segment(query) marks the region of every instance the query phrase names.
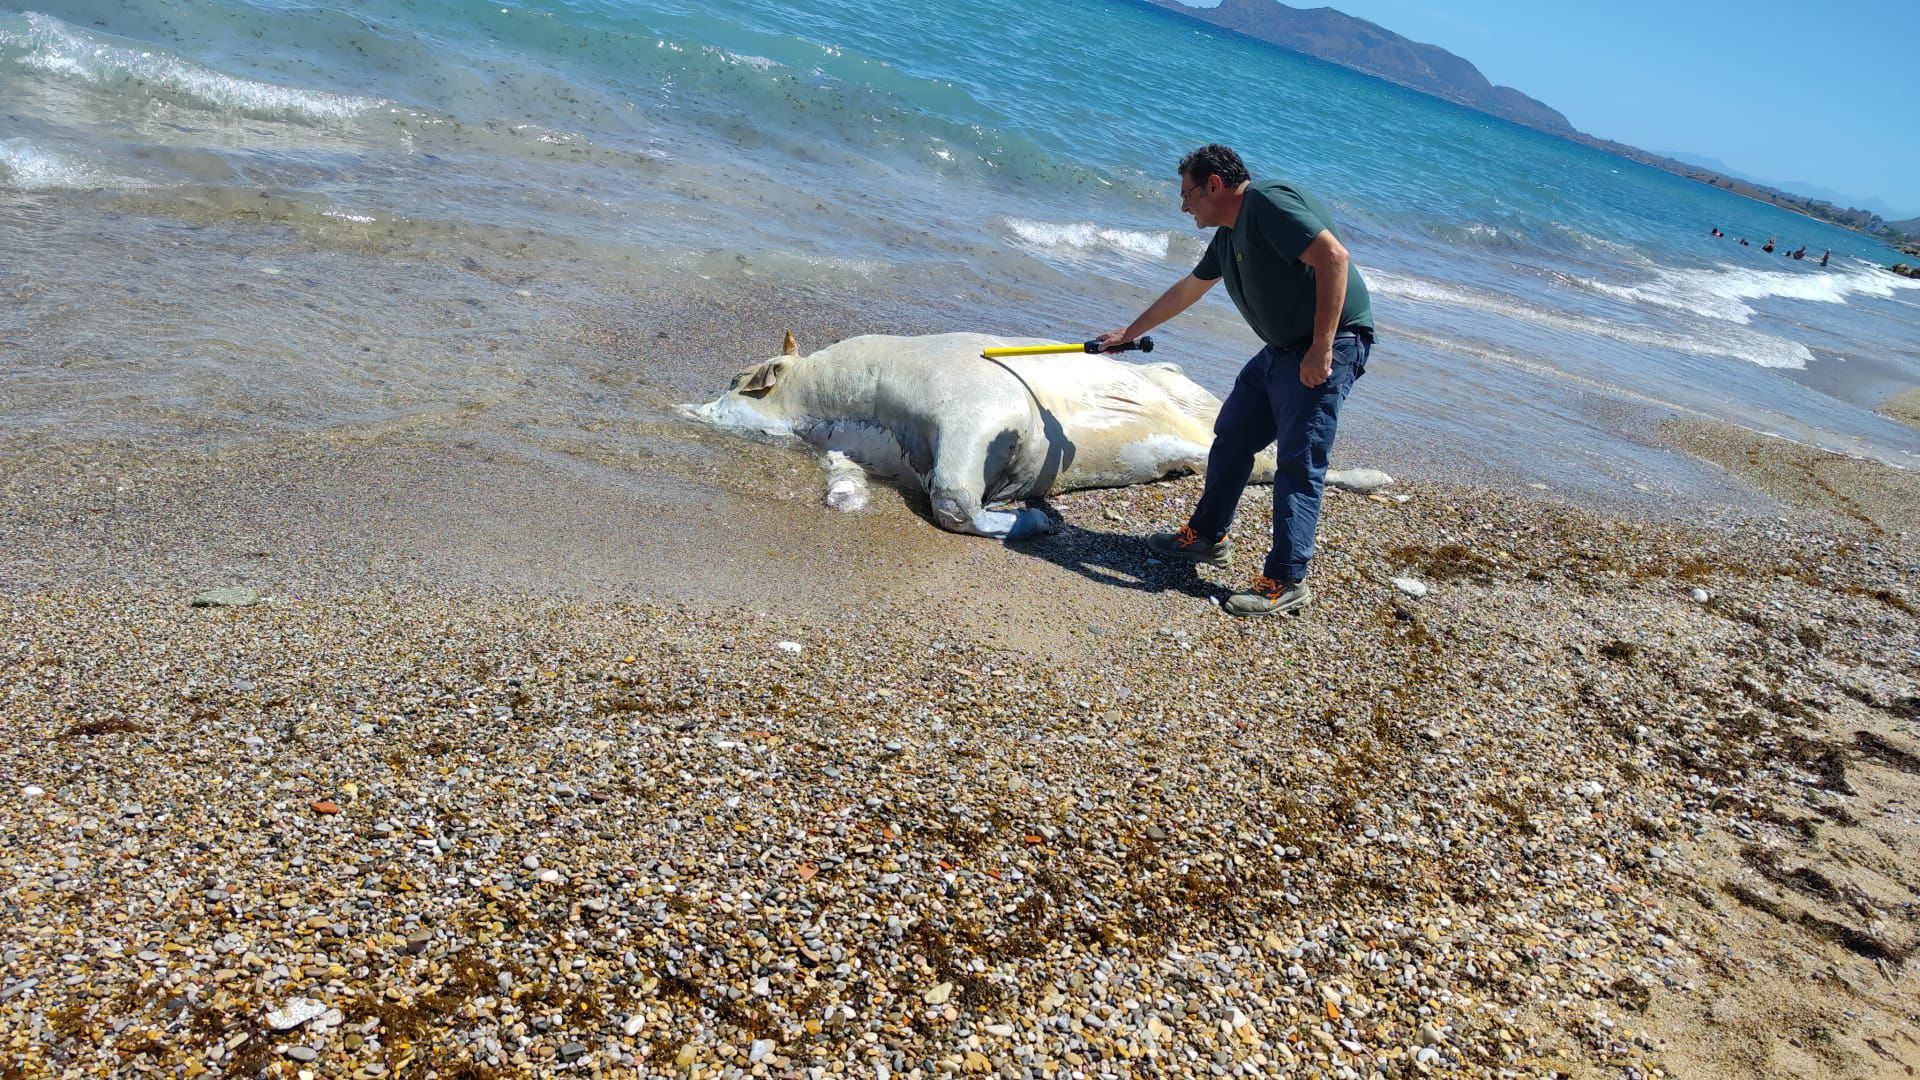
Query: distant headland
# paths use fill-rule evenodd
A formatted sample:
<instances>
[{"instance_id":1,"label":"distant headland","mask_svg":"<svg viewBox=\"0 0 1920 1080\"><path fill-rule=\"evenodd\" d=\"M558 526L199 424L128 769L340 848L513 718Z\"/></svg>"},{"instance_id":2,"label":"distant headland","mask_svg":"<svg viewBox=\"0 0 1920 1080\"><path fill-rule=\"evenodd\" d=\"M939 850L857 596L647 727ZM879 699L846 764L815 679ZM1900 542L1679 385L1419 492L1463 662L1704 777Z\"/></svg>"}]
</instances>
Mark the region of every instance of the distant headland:
<instances>
[{"instance_id":1,"label":"distant headland","mask_svg":"<svg viewBox=\"0 0 1920 1080\"><path fill-rule=\"evenodd\" d=\"M1378 25L1331 8L1297 9L1274 0L1224 0L1215 8L1197 8L1177 0L1135 0L1171 13L1323 60L1696 181L1869 235L1911 254L1920 255L1920 218L1889 223L1872 212L1786 192L1576 130L1561 113L1516 89L1493 84L1472 63L1438 46L1415 42Z\"/></svg>"}]
</instances>

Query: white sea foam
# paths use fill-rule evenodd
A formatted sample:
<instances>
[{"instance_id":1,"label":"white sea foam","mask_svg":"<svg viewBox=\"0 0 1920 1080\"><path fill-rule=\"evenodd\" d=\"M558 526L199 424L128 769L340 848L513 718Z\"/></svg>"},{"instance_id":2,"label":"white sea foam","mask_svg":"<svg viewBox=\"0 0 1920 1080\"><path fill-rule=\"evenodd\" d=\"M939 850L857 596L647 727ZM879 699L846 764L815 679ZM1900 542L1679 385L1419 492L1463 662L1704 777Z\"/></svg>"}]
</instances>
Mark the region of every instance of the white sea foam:
<instances>
[{"instance_id":1,"label":"white sea foam","mask_svg":"<svg viewBox=\"0 0 1920 1080\"><path fill-rule=\"evenodd\" d=\"M771 71L782 66L778 62L766 57L756 55L735 53L721 48L709 46L702 49L704 53L720 57L731 65L748 67L761 71Z\"/></svg>"},{"instance_id":2,"label":"white sea foam","mask_svg":"<svg viewBox=\"0 0 1920 1080\"><path fill-rule=\"evenodd\" d=\"M1452 283L1416 278L1371 268L1364 271L1370 292L1398 299L1484 311L1580 334L1697 355L1723 356L1770 368L1803 369L1814 359L1810 350L1799 342L1749 330L1723 329L1694 335L1652 327L1584 316L1539 306L1512 296Z\"/></svg>"},{"instance_id":3,"label":"white sea foam","mask_svg":"<svg viewBox=\"0 0 1920 1080\"><path fill-rule=\"evenodd\" d=\"M9 186L24 190L127 188L145 186L142 182L110 173L78 159L36 145L24 138L0 140L0 180Z\"/></svg>"},{"instance_id":4,"label":"white sea foam","mask_svg":"<svg viewBox=\"0 0 1920 1080\"><path fill-rule=\"evenodd\" d=\"M1719 268L1702 270L1654 270L1652 281L1637 285L1622 285L1586 279L1573 279L1581 286L1607 296L1637 304L1647 304L1743 325L1750 322L1756 310L1748 301L1776 298L1844 305L1854 295L1888 298L1899 288L1910 287L1900 279L1875 268L1863 270L1833 267L1821 272L1763 270L1723 264Z\"/></svg>"},{"instance_id":5,"label":"white sea foam","mask_svg":"<svg viewBox=\"0 0 1920 1080\"><path fill-rule=\"evenodd\" d=\"M290 87L232 76L153 49L124 46L41 13L29 12L19 16L0 16L0 61L91 83L127 81L207 107L252 115L318 121L347 119L386 103L378 99Z\"/></svg>"},{"instance_id":6,"label":"white sea foam","mask_svg":"<svg viewBox=\"0 0 1920 1080\"><path fill-rule=\"evenodd\" d=\"M1029 247L1062 254L1115 253L1133 258L1162 260L1168 257L1174 234L1162 231L1138 231L1113 228L1087 223L1053 223L1010 217L1004 220L1006 228L1017 241Z\"/></svg>"}]
</instances>

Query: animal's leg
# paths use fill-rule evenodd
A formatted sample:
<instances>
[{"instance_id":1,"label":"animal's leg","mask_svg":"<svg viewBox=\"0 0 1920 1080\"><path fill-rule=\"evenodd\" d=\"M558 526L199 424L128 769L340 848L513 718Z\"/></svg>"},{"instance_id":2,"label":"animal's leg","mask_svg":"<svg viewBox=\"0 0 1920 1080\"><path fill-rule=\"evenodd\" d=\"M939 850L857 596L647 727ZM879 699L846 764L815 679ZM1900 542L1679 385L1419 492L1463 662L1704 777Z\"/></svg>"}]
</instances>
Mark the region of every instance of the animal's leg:
<instances>
[{"instance_id":1,"label":"animal's leg","mask_svg":"<svg viewBox=\"0 0 1920 1080\"><path fill-rule=\"evenodd\" d=\"M820 461L828 481L822 501L830 508L846 512L858 511L866 506L868 501L868 486L865 472L859 463L839 451L828 451Z\"/></svg>"},{"instance_id":2,"label":"animal's leg","mask_svg":"<svg viewBox=\"0 0 1920 1080\"><path fill-rule=\"evenodd\" d=\"M1043 511L1027 508L1009 511L988 510L982 504L983 466L976 460L982 455L950 451L949 446L942 446L926 485L934 518L947 530L1003 540L1017 540L1053 531L1053 522Z\"/></svg>"},{"instance_id":3,"label":"animal's leg","mask_svg":"<svg viewBox=\"0 0 1920 1080\"><path fill-rule=\"evenodd\" d=\"M1004 511L989 510L980 504L978 493L955 487L936 487L929 491L931 505L935 519L942 527L952 531L1011 541L1051 532L1054 526L1050 517L1042 511L1030 508Z\"/></svg>"},{"instance_id":4,"label":"animal's leg","mask_svg":"<svg viewBox=\"0 0 1920 1080\"><path fill-rule=\"evenodd\" d=\"M1253 471L1249 479L1249 483L1265 485L1274 483L1276 468L1276 453L1274 448L1270 447L1255 455Z\"/></svg>"}]
</instances>

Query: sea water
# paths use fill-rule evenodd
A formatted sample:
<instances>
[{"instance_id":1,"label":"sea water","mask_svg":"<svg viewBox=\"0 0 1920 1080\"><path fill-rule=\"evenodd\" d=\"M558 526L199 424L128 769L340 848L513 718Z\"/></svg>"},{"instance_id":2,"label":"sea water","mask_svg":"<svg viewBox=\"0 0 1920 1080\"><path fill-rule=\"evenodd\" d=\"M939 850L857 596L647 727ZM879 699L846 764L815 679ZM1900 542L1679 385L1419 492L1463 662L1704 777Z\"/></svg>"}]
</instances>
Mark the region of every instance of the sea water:
<instances>
[{"instance_id":1,"label":"sea water","mask_svg":"<svg viewBox=\"0 0 1920 1080\"><path fill-rule=\"evenodd\" d=\"M1235 145L1258 177L1287 178L1326 200L1369 283L1381 335L1342 439L1398 447L1397 457L1602 493L1683 491L1699 470L1659 447L1657 424L1668 418L1712 418L1908 467L1920 462L1920 435L1873 413L1872 404L1920 381L1920 285L1880 269L1901 256L1867 238L1148 7L1119 0L958 0L918 6L855 0L585 0L75 1L0 8L0 450L94 440L192 446L412 423L481 427L495 413L494 438L536 444L590 410L599 425L659 411L641 395L610 394L561 340L570 320L645 311L652 289L807 289L852 305L883 295L931 328L1083 338L1121 324L1196 262L1206 239L1178 210L1176 160L1207 140ZM1159 332L1159 352L1220 393L1255 345L1219 291ZM646 342L632 361L665 363L673 344Z\"/></svg>"}]
</instances>

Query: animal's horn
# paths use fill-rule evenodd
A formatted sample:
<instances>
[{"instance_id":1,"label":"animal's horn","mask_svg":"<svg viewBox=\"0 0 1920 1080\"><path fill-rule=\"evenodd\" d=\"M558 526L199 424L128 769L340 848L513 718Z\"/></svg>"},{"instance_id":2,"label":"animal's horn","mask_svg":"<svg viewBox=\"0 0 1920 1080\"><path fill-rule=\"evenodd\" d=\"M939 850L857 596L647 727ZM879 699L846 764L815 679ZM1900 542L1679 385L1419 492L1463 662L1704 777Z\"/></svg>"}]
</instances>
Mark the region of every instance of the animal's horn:
<instances>
[{"instance_id":1,"label":"animal's horn","mask_svg":"<svg viewBox=\"0 0 1920 1080\"><path fill-rule=\"evenodd\" d=\"M786 331L783 344L782 355L791 356L798 356L798 351L797 344L791 330Z\"/></svg>"}]
</instances>

